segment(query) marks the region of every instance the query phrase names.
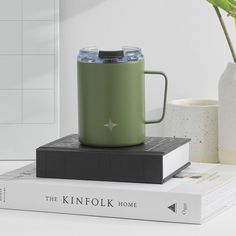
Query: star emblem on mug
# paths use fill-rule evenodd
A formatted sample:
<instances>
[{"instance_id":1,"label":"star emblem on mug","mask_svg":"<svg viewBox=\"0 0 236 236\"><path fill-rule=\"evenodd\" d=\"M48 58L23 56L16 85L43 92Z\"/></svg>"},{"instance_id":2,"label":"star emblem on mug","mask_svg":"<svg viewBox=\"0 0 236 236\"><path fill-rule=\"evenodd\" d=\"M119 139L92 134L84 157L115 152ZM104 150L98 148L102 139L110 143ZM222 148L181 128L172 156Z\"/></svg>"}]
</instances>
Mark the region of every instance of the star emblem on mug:
<instances>
[{"instance_id":1,"label":"star emblem on mug","mask_svg":"<svg viewBox=\"0 0 236 236\"><path fill-rule=\"evenodd\" d=\"M104 127L106 127L111 131L112 131L114 127L118 126L118 124L114 123L110 118L109 120L105 125L104 123Z\"/></svg>"}]
</instances>

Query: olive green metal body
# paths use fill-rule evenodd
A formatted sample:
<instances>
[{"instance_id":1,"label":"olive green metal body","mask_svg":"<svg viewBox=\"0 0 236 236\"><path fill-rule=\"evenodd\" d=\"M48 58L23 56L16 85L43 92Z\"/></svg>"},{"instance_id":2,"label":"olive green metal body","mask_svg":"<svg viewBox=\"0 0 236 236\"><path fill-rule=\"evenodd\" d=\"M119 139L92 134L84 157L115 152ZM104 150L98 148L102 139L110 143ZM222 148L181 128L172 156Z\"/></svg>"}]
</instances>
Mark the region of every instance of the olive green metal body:
<instances>
[{"instance_id":1,"label":"olive green metal body","mask_svg":"<svg viewBox=\"0 0 236 236\"><path fill-rule=\"evenodd\" d=\"M165 76L162 72L144 72L144 61L139 61L134 63L106 64L84 63L78 62L78 87L79 121L79 126L80 142L87 145L105 147L116 147L136 145L144 142L145 134L145 123L155 123L159 122L163 119L165 109L167 85L167 80ZM155 74L163 74L166 83L165 90L164 109L162 117L160 120L145 122L145 92L144 73Z\"/></svg>"}]
</instances>

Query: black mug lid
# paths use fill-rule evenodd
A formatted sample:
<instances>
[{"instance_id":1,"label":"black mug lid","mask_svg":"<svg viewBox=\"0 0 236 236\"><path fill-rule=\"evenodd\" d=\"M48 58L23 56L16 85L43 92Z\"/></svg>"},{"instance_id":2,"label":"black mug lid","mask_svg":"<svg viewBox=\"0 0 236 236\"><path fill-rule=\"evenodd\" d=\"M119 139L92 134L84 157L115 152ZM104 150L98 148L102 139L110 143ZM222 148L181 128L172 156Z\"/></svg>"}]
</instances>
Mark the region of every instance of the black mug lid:
<instances>
[{"instance_id":1,"label":"black mug lid","mask_svg":"<svg viewBox=\"0 0 236 236\"><path fill-rule=\"evenodd\" d=\"M109 58L120 58L124 57L124 51L122 50L118 50L116 51L99 51L99 58L103 59L107 58L111 59Z\"/></svg>"}]
</instances>

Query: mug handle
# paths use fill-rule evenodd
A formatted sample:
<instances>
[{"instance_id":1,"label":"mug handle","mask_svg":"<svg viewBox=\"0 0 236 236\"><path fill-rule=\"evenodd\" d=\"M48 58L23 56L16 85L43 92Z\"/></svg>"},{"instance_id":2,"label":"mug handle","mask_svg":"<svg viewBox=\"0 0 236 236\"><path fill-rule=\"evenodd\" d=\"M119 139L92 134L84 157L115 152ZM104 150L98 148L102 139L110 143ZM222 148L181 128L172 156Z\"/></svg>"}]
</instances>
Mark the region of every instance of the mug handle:
<instances>
[{"instance_id":1,"label":"mug handle","mask_svg":"<svg viewBox=\"0 0 236 236\"><path fill-rule=\"evenodd\" d=\"M163 106L163 110L161 118L156 120L145 121L145 124L152 124L159 123L164 119L166 108L167 94L168 86L168 82L166 74L162 72L158 71L144 71L144 74L153 74L151 75L155 74L162 75L164 79L165 83L164 94Z\"/></svg>"}]
</instances>

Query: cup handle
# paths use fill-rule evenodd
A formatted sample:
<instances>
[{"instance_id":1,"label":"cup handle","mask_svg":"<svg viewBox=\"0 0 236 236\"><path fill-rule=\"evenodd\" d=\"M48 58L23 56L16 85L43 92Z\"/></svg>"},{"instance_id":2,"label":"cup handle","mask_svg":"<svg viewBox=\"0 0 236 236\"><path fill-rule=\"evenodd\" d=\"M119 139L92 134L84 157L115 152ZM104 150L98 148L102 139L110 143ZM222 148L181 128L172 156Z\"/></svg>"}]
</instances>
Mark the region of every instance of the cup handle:
<instances>
[{"instance_id":1,"label":"cup handle","mask_svg":"<svg viewBox=\"0 0 236 236\"><path fill-rule=\"evenodd\" d=\"M155 74L162 75L164 79L165 83L164 94L163 106L163 110L161 118L156 120L145 121L145 124L152 124L159 123L164 119L166 108L167 94L168 86L168 82L166 74L162 72L158 71L144 71L144 74L153 74L151 75Z\"/></svg>"}]
</instances>

